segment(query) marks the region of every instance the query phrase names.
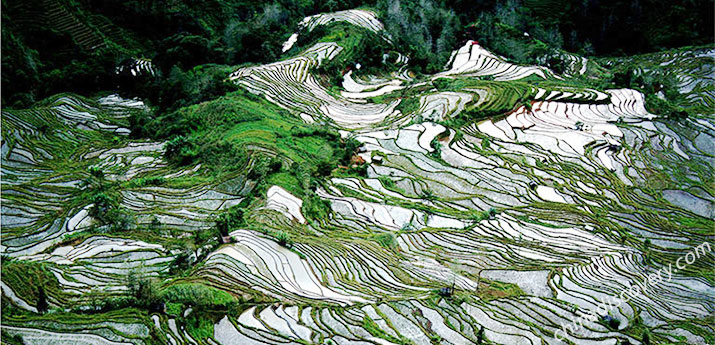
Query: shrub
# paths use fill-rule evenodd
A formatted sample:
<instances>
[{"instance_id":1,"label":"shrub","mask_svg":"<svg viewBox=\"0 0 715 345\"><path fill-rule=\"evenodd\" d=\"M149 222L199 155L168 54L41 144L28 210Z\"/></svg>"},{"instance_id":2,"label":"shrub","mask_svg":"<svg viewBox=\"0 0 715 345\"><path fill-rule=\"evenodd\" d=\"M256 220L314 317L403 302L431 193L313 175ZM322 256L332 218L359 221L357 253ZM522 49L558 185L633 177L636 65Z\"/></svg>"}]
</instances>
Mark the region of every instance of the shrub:
<instances>
[{"instance_id":1,"label":"shrub","mask_svg":"<svg viewBox=\"0 0 715 345\"><path fill-rule=\"evenodd\" d=\"M438 139L437 137L433 138L429 145L435 150L431 152L430 155L436 158L441 158L441 143Z\"/></svg>"},{"instance_id":2,"label":"shrub","mask_svg":"<svg viewBox=\"0 0 715 345\"><path fill-rule=\"evenodd\" d=\"M284 231L280 230L282 231L277 231L273 233L272 232L272 237L282 246L287 247L291 247L292 245L292 241L289 234Z\"/></svg>"},{"instance_id":3,"label":"shrub","mask_svg":"<svg viewBox=\"0 0 715 345\"><path fill-rule=\"evenodd\" d=\"M382 184L385 188L390 189L394 189L395 187L396 186L394 181L390 178L386 176L382 176L378 177L378 179Z\"/></svg>"},{"instance_id":4,"label":"shrub","mask_svg":"<svg viewBox=\"0 0 715 345\"><path fill-rule=\"evenodd\" d=\"M421 191L420 196L423 200L432 201L434 201L438 199L438 198L432 191L428 189L425 189Z\"/></svg>"},{"instance_id":5,"label":"shrub","mask_svg":"<svg viewBox=\"0 0 715 345\"><path fill-rule=\"evenodd\" d=\"M141 177L143 178L134 179L130 182L130 186L133 187L155 186L159 186L165 184L166 180L163 176L154 176L150 177Z\"/></svg>"},{"instance_id":6,"label":"shrub","mask_svg":"<svg viewBox=\"0 0 715 345\"><path fill-rule=\"evenodd\" d=\"M206 229L201 229L194 232L194 242L197 246L201 246L206 244L210 242L216 243L218 232L213 228L204 228Z\"/></svg>"},{"instance_id":7,"label":"shrub","mask_svg":"<svg viewBox=\"0 0 715 345\"><path fill-rule=\"evenodd\" d=\"M185 319L187 332L195 339L205 339L212 338L214 334L214 325L213 321L209 318L202 315L198 312L194 311Z\"/></svg>"},{"instance_id":8,"label":"shrub","mask_svg":"<svg viewBox=\"0 0 715 345\"><path fill-rule=\"evenodd\" d=\"M478 222L489 218L490 217L490 213L487 211L477 211L475 210L471 212L471 214L470 218L475 221Z\"/></svg>"},{"instance_id":9,"label":"shrub","mask_svg":"<svg viewBox=\"0 0 715 345\"><path fill-rule=\"evenodd\" d=\"M313 174L317 177L323 177L331 175L334 166L331 162L326 160L322 160L317 164L315 173Z\"/></svg>"},{"instance_id":10,"label":"shrub","mask_svg":"<svg viewBox=\"0 0 715 345\"><path fill-rule=\"evenodd\" d=\"M255 180L263 180L267 177L274 173L278 172L282 167L282 160L276 157L270 157L265 155L259 154L255 154L254 157L253 164L249 172L248 177Z\"/></svg>"},{"instance_id":11,"label":"shrub","mask_svg":"<svg viewBox=\"0 0 715 345\"><path fill-rule=\"evenodd\" d=\"M447 78L441 78L437 79L432 82L435 87L438 91L441 91L450 90L452 85L453 81Z\"/></svg>"},{"instance_id":12,"label":"shrub","mask_svg":"<svg viewBox=\"0 0 715 345\"><path fill-rule=\"evenodd\" d=\"M49 305L47 301L47 297L43 286L39 286L38 289L38 298L36 308L39 313L44 314L48 309Z\"/></svg>"},{"instance_id":13,"label":"shrub","mask_svg":"<svg viewBox=\"0 0 715 345\"><path fill-rule=\"evenodd\" d=\"M355 164L350 166L347 171L347 174L352 176L367 177L367 173L369 164L364 163L362 164Z\"/></svg>"},{"instance_id":14,"label":"shrub","mask_svg":"<svg viewBox=\"0 0 715 345\"><path fill-rule=\"evenodd\" d=\"M396 247L396 243L395 236L391 233L383 233L373 237L373 240L380 244L383 247L387 249L393 249Z\"/></svg>"},{"instance_id":15,"label":"shrub","mask_svg":"<svg viewBox=\"0 0 715 345\"><path fill-rule=\"evenodd\" d=\"M609 327L612 329L616 330L619 328L620 324L620 320L619 320L615 318L611 318L608 323Z\"/></svg>"},{"instance_id":16,"label":"shrub","mask_svg":"<svg viewBox=\"0 0 715 345\"><path fill-rule=\"evenodd\" d=\"M1 335L2 333L2 337L3 343L7 342L7 344L14 345L24 345L25 343L23 337L19 334L10 335L3 329Z\"/></svg>"},{"instance_id":17,"label":"shrub","mask_svg":"<svg viewBox=\"0 0 715 345\"><path fill-rule=\"evenodd\" d=\"M198 155L198 146L193 137L188 137L180 135L173 138L165 144L165 154L168 160L180 165L185 165L191 163Z\"/></svg>"},{"instance_id":18,"label":"shrub","mask_svg":"<svg viewBox=\"0 0 715 345\"><path fill-rule=\"evenodd\" d=\"M89 213L92 217L106 223L106 216L109 211L113 208L117 206L117 201L104 192L98 192L91 197L91 202L94 204Z\"/></svg>"},{"instance_id":19,"label":"shrub","mask_svg":"<svg viewBox=\"0 0 715 345\"><path fill-rule=\"evenodd\" d=\"M103 179L104 177L104 173L102 169L98 167L94 166L90 166L88 169L90 175L98 179Z\"/></svg>"},{"instance_id":20,"label":"shrub","mask_svg":"<svg viewBox=\"0 0 715 345\"><path fill-rule=\"evenodd\" d=\"M186 249L177 255L176 256L169 269L169 273L173 275L186 270L190 268L191 263L190 260L191 250Z\"/></svg>"},{"instance_id":21,"label":"shrub","mask_svg":"<svg viewBox=\"0 0 715 345\"><path fill-rule=\"evenodd\" d=\"M270 173L275 173L281 170L283 165L283 161L280 159L276 157L273 157L270 159L269 168Z\"/></svg>"},{"instance_id":22,"label":"shrub","mask_svg":"<svg viewBox=\"0 0 715 345\"><path fill-rule=\"evenodd\" d=\"M136 300L138 305L143 307L152 309L160 301L158 291L158 281L133 270L127 277L127 286L132 297Z\"/></svg>"},{"instance_id":23,"label":"shrub","mask_svg":"<svg viewBox=\"0 0 715 345\"><path fill-rule=\"evenodd\" d=\"M204 143L201 147L199 154L201 161L205 163L209 167L215 171L218 169L223 169L230 170L241 169L245 167L249 157L245 150L239 146L223 140L219 140L208 143Z\"/></svg>"},{"instance_id":24,"label":"shrub","mask_svg":"<svg viewBox=\"0 0 715 345\"><path fill-rule=\"evenodd\" d=\"M351 160L354 154L357 152L358 148L362 146L362 143L357 140L353 138L342 139L342 140L338 141L339 144L338 149L340 154L336 154L341 160L341 164L348 164Z\"/></svg>"},{"instance_id":25,"label":"shrub","mask_svg":"<svg viewBox=\"0 0 715 345\"><path fill-rule=\"evenodd\" d=\"M484 326L481 326L478 332L477 337L477 344L479 345L483 344L485 338L484 333Z\"/></svg>"},{"instance_id":26,"label":"shrub","mask_svg":"<svg viewBox=\"0 0 715 345\"><path fill-rule=\"evenodd\" d=\"M219 215L216 221L216 227L222 236L228 236L230 231L245 224L244 219L244 211L238 206L233 206Z\"/></svg>"},{"instance_id":27,"label":"shrub","mask_svg":"<svg viewBox=\"0 0 715 345\"><path fill-rule=\"evenodd\" d=\"M481 146L483 150L489 150L490 148L490 142L489 138L484 138L483 140L482 138Z\"/></svg>"}]
</instances>

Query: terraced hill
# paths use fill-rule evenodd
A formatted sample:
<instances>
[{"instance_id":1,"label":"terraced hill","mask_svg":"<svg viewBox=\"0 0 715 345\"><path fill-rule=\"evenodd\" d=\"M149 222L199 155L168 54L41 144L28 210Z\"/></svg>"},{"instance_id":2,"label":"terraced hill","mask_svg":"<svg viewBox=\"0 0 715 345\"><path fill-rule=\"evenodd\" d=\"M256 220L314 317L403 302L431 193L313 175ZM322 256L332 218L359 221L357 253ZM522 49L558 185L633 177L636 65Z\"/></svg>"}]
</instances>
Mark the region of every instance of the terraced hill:
<instances>
[{"instance_id":1,"label":"terraced hill","mask_svg":"<svg viewBox=\"0 0 715 345\"><path fill-rule=\"evenodd\" d=\"M455 48L442 73L416 75L373 11L362 9L307 16L283 46L283 59L274 63L233 67L224 80L237 89L215 99L156 115L140 100L112 95L94 98L62 93L22 110L2 110L2 343L18 344L715 344L715 257L711 250L715 236L715 107L713 89L715 50L710 46L619 59L588 59L569 53L566 73L559 74L546 67L515 64L471 40ZM379 69L352 61L357 42L370 35L390 46ZM622 74L634 88L603 86L598 76ZM338 86L320 66L342 60ZM145 130L166 134L137 139L137 119L148 119ZM122 68L152 74L151 65L143 60ZM675 93L659 81L675 79Z\"/></svg>"}]
</instances>

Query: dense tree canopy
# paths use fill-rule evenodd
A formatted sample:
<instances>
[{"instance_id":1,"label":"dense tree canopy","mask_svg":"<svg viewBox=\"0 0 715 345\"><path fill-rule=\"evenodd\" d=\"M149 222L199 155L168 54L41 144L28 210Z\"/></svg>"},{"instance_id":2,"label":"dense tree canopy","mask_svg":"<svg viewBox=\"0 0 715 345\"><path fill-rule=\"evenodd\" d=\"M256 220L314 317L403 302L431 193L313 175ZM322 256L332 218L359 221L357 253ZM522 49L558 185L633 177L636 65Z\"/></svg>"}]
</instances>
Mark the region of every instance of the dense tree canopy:
<instances>
[{"instance_id":1,"label":"dense tree canopy","mask_svg":"<svg viewBox=\"0 0 715 345\"><path fill-rule=\"evenodd\" d=\"M612 55L639 53L670 47L712 42L713 32L712 1L695 0L677 4L659 0L628 1L480 0L422 0L416 1L394 0L361 1L353 0L315 0L258 2L245 0L174 1L169 5L156 1L22 0L3 0L2 5L2 105L26 106L49 95L62 91L72 91L86 94L119 87L120 91L141 95L154 104L167 106L166 89L175 89L176 83L151 79L175 79L177 67L183 74L198 65L208 63L229 65L274 61L281 55L281 44L293 31L297 22L307 15L364 6L378 9L388 32L402 52L410 57L416 70L432 72L440 70L451 52L461 40L476 39L498 53L521 62L532 61L553 49L561 48L585 54ZM143 83L127 82L114 71L121 63L136 58L150 59L158 74Z\"/></svg>"}]
</instances>

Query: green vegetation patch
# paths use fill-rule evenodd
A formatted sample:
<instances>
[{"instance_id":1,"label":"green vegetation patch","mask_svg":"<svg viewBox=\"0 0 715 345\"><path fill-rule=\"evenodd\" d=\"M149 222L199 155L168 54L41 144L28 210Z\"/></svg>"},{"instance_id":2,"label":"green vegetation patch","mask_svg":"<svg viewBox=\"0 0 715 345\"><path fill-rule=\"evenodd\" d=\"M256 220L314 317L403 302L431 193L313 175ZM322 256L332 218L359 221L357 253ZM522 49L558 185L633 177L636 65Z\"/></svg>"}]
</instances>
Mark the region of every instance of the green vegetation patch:
<instances>
[{"instance_id":1,"label":"green vegetation patch","mask_svg":"<svg viewBox=\"0 0 715 345\"><path fill-rule=\"evenodd\" d=\"M481 300L490 301L496 299L517 297L525 295L525 294L520 287L514 284L496 281L492 281L481 278L478 290L477 295Z\"/></svg>"},{"instance_id":2,"label":"green vegetation patch","mask_svg":"<svg viewBox=\"0 0 715 345\"><path fill-rule=\"evenodd\" d=\"M18 298L22 299L30 305L34 306L41 312L47 311L49 308L50 301L56 301L62 303L66 301L67 296L60 287L56 277L52 273L50 269L51 265L43 262L37 262L5 259L3 262L3 267L1 271L2 281L10 287Z\"/></svg>"},{"instance_id":3,"label":"green vegetation patch","mask_svg":"<svg viewBox=\"0 0 715 345\"><path fill-rule=\"evenodd\" d=\"M300 196L310 188L312 179L330 175L339 165L350 166L352 157L360 144L354 140L341 138L337 131L327 126L305 124L287 111L249 93L237 91L211 101L184 107L146 123L142 130L150 132L157 137L170 137L166 147L166 158L175 165L184 165L201 162L218 178L234 172L248 169L248 177L259 182L256 194L265 190L261 186L276 184Z\"/></svg>"}]
</instances>

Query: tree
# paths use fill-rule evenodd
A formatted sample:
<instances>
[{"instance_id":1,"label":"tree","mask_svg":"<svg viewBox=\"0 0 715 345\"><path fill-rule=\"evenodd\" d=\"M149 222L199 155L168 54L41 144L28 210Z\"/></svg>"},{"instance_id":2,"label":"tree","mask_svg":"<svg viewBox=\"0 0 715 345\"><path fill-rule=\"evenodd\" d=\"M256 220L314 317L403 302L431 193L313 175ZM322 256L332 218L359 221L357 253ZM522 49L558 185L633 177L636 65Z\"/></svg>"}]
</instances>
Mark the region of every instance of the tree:
<instances>
[{"instance_id":1,"label":"tree","mask_svg":"<svg viewBox=\"0 0 715 345\"><path fill-rule=\"evenodd\" d=\"M646 345L650 345L651 343L650 339L650 335L647 329L643 333L642 340L643 344Z\"/></svg>"},{"instance_id":2,"label":"tree","mask_svg":"<svg viewBox=\"0 0 715 345\"><path fill-rule=\"evenodd\" d=\"M244 212L239 206L234 206L224 212L220 214L216 222L216 226L222 236L228 236L231 230L244 224Z\"/></svg>"},{"instance_id":3,"label":"tree","mask_svg":"<svg viewBox=\"0 0 715 345\"><path fill-rule=\"evenodd\" d=\"M320 161L317 165L316 175L319 177L325 176L329 176L332 172L333 168L333 164L326 160L322 160L324 161Z\"/></svg>"},{"instance_id":4,"label":"tree","mask_svg":"<svg viewBox=\"0 0 715 345\"><path fill-rule=\"evenodd\" d=\"M292 241L289 234L284 231L281 230L274 233L273 236L275 239L281 246L288 247L288 248L292 246Z\"/></svg>"},{"instance_id":5,"label":"tree","mask_svg":"<svg viewBox=\"0 0 715 345\"><path fill-rule=\"evenodd\" d=\"M165 153L166 157L171 161L175 162L180 165L186 165L193 161L198 155L198 146L195 142L194 138L181 135L179 135L168 141L165 145L166 152Z\"/></svg>"},{"instance_id":6,"label":"tree","mask_svg":"<svg viewBox=\"0 0 715 345\"><path fill-rule=\"evenodd\" d=\"M432 0L412 1L387 0L379 2L379 6L386 14L384 19L385 27L397 46L404 47L413 63L424 72L435 72L441 70L449 55L457 43L456 33L460 26L460 22L454 11L443 6L441 2Z\"/></svg>"},{"instance_id":7,"label":"tree","mask_svg":"<svg viewBox=\"0 0 715 345\"><path fill-rule=\"evenodd\" d=\"M158 288L155 280L145 276L141 273L132 270L127 278L128 280L127 286L131 295L136 299L138 305L149 308L156 305L159 301Z\"/></svg>"},{"instance_id":8,"label":"tree","mask_svg":"<svg viewBox=\"0 0 715 345\"><path fill-rule=\"evenodd\" d=\"M485 338L484 333L484 326L481 326L479 332L478 330L477 339L477 344L479 345L483 344L484 338Z\"/></svg>"},{"instance_id":9,"label":"tree","mask_svg":"<svg viewBox=\"0 0 715 345\"><path fill-rule=\"evenodd\" d=\"M43 314L48 311L49 306L47 301L47 297L43 286L38 286L38 290L37 311Z\"/></svg>"}]
</instances>

